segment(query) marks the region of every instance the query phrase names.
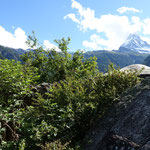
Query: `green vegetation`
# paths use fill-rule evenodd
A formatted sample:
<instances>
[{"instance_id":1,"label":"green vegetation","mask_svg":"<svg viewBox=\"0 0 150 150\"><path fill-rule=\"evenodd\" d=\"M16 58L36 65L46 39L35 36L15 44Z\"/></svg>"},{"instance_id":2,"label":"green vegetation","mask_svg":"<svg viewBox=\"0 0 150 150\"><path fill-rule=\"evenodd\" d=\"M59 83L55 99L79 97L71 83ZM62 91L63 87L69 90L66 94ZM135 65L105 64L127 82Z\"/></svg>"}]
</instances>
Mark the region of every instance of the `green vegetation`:
<instances>
[{"instance_id":1,"label":"green vegetation","mask_svg":"<svg viewBox=\"0 0 150 150\"><path fill-rule=\"evenodd\" d=\"M87 58L93 57L96 56L97 60L96 60L98 68L100 72L107 72L109 64L113 63L116 67L118 67L122 68L129 65L134 64L143 64L143 63L145 59L148 55L149 54L143 54L130 51L132 52L111 51L105 51L99 50L101 51L96 51L88 52L84 53L84 57ZM32 57L36 57L35 58L40 56L42 58L41 53L43 56L42 52L43 48L41 46L41 50L39 47L39 52L36 51L33 51L38 54L39 53L39 56L33 55L35 56L31 56L32 54L32 52L30 52L34 49L34 45L30 45L32 46L30 50L28 51L27 51L20 49L15 49L2 46L0 46L0 59L6 59L4 58L11 60L13 59L19 61L23 62L21 57L20 56L25 53L30 53L25 55ZM46 58L45 61L49 60L50 59ZM45 55L49 55L48 54L48 53L46 54L44 51ZM32 41L32 37L30 37L31 39ZM32 43L27 43L30 44Z\"/></svg>"},{"instance_id":2,"label":"green vegetation","mask_svg":"<svg viewBox=\"0 0 150 150\"><path fill-rule=\"evenodd\" d=\"M24 53L25 52L21 49L17 49L19 50L15 49L6 47L0 45L0 59L2 59L6 58L10 60L15 59L13 60L21 61L20 55Z\"/></svg>"},{"instance_id":3,"label":"green vegetation","mask_svg":"<svg viewBox=\"0 0 150 150\"><path fill-rule=\"evenodd\" d=\"M109 64L113 63L116 67L118 67L122 68L129 65L134 64L143 64L144 60L148 55L149 54L143 54L136 52L138 53L134 52L127 52L111 51L91 51L93 52L88 52L84 54L85 58L87 58L95 56L97 57L97 62L99 71L106 72L108 71L108 68Z\"/></svg>"},{"instance_id":4,"label":"green vegetation","mask_svg":"<svg viewBox=\"0 0 150 150\"><path fill-rule=\"evenodd\" d=\"M114 69L111 65L108 74L99 73L97 68L96 57L85 59L82 53L78 51L72 56L67 52L69 41L70 43L70 37L67 40L63 39L55 41L61 51L59 53L54 50L48 51L44 51L42 47L39 47L32 52L24 54L22 57L24 64L22 64L13 60L0 60L0 148L4 150L18 150L57 149L80 149L83 138L96 119L104 115L112 104L116 102L120 94L127 89L135 85L139 81L135 73L124 73ZM42 92L35 90L38 84L39 85L44 82L50 83L48 92ZM37 46L37 41L35 37L30 36L28 43L32 47Z\"/></svg>"},{"instance_id":5,"label":"green vegetation","mask_svg":"<svg viewBox=\"0 0 150 150\"><path fill-rule=\"evenodd\" d=\"M150 66L150 54L144 61L144 63L145 65Z\"/></svg>"},{"instance_id":6,"label":"green vegetation","mask_svg":"<svg viewBox=\"0 0 150 150\"><path fill-rule=\"evenodd\" d=\"M3 57L0 53L0 59L5 59L5 57Z\"/></svg>"}]
</instances>

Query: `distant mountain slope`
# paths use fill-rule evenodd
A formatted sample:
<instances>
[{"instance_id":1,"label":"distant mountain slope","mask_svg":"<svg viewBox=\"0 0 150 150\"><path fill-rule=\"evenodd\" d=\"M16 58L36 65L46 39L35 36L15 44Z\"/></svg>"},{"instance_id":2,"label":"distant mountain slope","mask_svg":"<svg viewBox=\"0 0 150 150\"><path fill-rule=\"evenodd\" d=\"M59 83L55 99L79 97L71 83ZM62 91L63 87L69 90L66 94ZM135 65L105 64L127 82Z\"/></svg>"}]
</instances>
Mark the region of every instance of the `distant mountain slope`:
<instances>
[{"instance_id":1,"label":"distant mountain slope","mask_svg":"<svg viewBox=\"0 0 150 150\"><path fill-rule=\"evenodd\" d=\"M150 64L150 57L146 59L146 58L150 53L150 44L149 44L145 41L142 40L138 35L134 34L130 34L127 39L120 47L118 50L108 51L101 50L99 51L93 51L85 53L84 55L88 58L92 56L96 56L97 58L98 66L100 71L104 72L108 69L108 65L111 63L115 64L116 66L121 68L132 64L143 64L144 62L144 60L148 63L149 60L149 66ZM146 65L148 65L147 63Z\"/></svg>"},{"instance_id":2,"label":"distant mountain slope","mask_svg":"<svg viewBox=\"0 0 150 150\"><path fill-rule=\"evenodd\" d=\"M105 72L108 70L108 65L111 63L115 64L116 66L121 68L132 64L143 64L143 61L146 65L150 65L150 59L150 58L147 58L150 53L150 45L146 42L141 39L138 35L134 34L130 34L126 41L120 46L119 50L107 51L106 50L92 51L84 53L84 56L87 58L94 56L96 56L97 57L98 67L100 71ZM21 61L20 55L24 54L22 53L29 52L22 49L15 49L2 46L0 46L0 57L1 59L5 58L10 59L14 59L18 61ZM149 64L146 63L148 63L149 61ZM144 61L145 59L145 63Z\"/></svg>"},{"instance_id":3,"label":"distant mountain slope","mask_svg":"<svg viewBox=\"0 0 150 150\"><path fill-rule=\"evenodd\" d=\"M19 61L21 61L20 55L26 52L25 50L21 49L16 49L5 47L0 45L0 56L1 54L2 58L13 59Z\"/></svg>"},{"instance_id":4,"label":"distant mountain slope","mask_svg":"<svg viewBox=\"0 0 150 150\"><path fill-rule=\"evenodd\" d=\"M98 67L100 71L105 72L108 70L108 66L111 62L112 63L116 65L116 67L120 67L120 68L133 64L143 64L143 63L145 59L148 55L149 54L142 54L137 52L131 53L133 52L129 53L130 52L126 53L115 51L90 51L92 52L88 52L83 55L87 58L91 57L96 56L97 58Z\"/></svg>"},{"instance_id":5,"label":"distant mountain slope","mask_svg":"<svg viewBox=\"0 0 150 150\"><path fill-rule=\"evenodd\" d=\"M144 65L150 66L150 55L147 56L149 57L146 57L143 64L146 64Z\"/></svg>"},{"instance_id":6,"label":"distant mountain slope","mask_svg":"<svg viewBox=\"0 0 150 150\"><path fill-rule=\"evenodd\" d=\"M5 57L3 57L0 53L0 59L5 59Z\"/></svg>"},{"instance_id":7,"label":"distant mountain slope","mask_svg":"<svg viewBox=\"0 0 150 150\"><path fill-rule=\"evenodd\" d=\"M127 52L113 51L105 51L99 50L101 51L93 51L85 53L84 54L85 58L89 58L90 57L95 56L97 57L98 67L100 71L105 72L106 72L110 63L114 63L116 66L121 68L129 65L139 63L137 64L142 64L145 59L148 55L149 54L142 54L137 52L133 52L129 51L127 54ZM20 49L15 49L2 46L0 46L0 59L5 59L3 58L18 60L16 61L21 61L20 55L21 55L27 51Z\"/></svg>"}]
</instances>

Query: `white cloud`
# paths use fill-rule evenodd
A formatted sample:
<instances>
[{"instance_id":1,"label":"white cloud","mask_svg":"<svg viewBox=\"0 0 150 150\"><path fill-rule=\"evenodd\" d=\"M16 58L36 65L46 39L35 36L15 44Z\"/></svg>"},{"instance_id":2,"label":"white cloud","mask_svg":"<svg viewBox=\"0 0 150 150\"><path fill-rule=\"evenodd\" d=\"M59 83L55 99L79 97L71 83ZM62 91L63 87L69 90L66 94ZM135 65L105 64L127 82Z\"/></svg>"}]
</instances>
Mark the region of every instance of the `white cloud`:
<instances>
[{"instance_id":1,"label":"white cloud","mask_svg":"<svg viewBox=\"0 0 150 150\"><path fill-rule=\"evenodd\" d=\"M120 39L115 36L114 35L113 39L109 38L111 39L104 39L99 36L100 35L93 34L92 36L91 34L90 41L83 41L83 46L86 46L84 47L94 50L92 49L97 50L107 50L118 49L120 45L124 42L125 39L123 38L122 40L120 37ZM118 42L115 42L116 41Z\"/></svg>"},{"instance_id":2,"label":"white cloud","mask_svg":"<svg viewBox=\"0 0 150 150\"><path fill-rule=\"evenodd\" d=\"M101 47L101 45L106 46L107 44L107 40L102 39L99 35L93 34L90 38L90 42L85 40L84 42L83 40L83 46L86 46L84 47L96 50L100 50L105 49Z\"/></svg>"},{"instance_id":3,"label":"white cloud","mask_svg":"<svg viewBox=\"0 0 150 150\"><path fill-rule=\"evenodd\" d=\"M121 7L117 9L117 13L118 12L121 14L128 12L141 13L142 11L143 10L139 10L134 8L125 7Z\"/></svg>"},{"instance_id":4,"label":"white cloud","mask_svg":"<svg viewBox=\"0 0 150 150\"><path fill-rule=\"evenodd\" d=\"M72 0L72 8L78 9L79 12L82 17L84 15L84 11L83 8L81 4L74 0Z\"/></svg>"},{"instance_id":5,"label":"white cloud","mask_svg":"<svg viewBox=\"0 0 150 150\"><path fill-rule=\"evenodd\" d=\"M14 48L19 48L26 49L28 48L25 42L26 42L27 38L27 36L25 32L20 28L17 28L14 32L14 34L11 33L7 31L1 26L0 27L0 45L1 45Z\"/></svg>"},{"instance_id":6,"label":"white cloud","mask_svg":"<svg viewBox=\"0 0 150 150\"><path fill-rule=\"evenodd\" d=\"M83 46L84 46L91 49L98 50L99 48L97 44L95 42L83 41Z\"/></svg>"},{"instance_id":7,"label":"white cloud","mask_svg":"<svg viewBox=\"0 0 150 150\"><path fill-rule=\"evenodd\" d=\"M43 43L47 51L48 50L55 49L57 51L61 51L57 46L51 43L47 40L46 41L45 39Z\"/></svg>"},{"instance_id":8,"label":"white cloud","mask_svg":"<svg viewBox=\"0 0 150 150\"><path fill-rule=\"evenodd\" d=\"M143 33L146 34L150 34L150 18L148 18L144 20L143 29Z\"/></svg>"},{"instance_id":9,"label":"white cloud","mask_svg":"<svg viewBox=\"0 0 150 150\"><path fill-rule=\"evenodd\" d=\"M87 27L88 29L88 24L92 25L91 22L95 22L95 14L94 10L92 10L89 8L83 8L81 4L74 0L72 0L72 8L77 10L78 12L77 16L76 14L69 14L64 17L64 19L70 18L70 19L78 24L80 29L84 31L86 31ZM89 27L93 29L94 29L94 26ZM81 25L82 23L82 27Z\"/></svg>"},{"instance_id":10,"label":"white cloud","mask_svg":"<svg viewBox=\"0 0 150 150\"><path fill-rule=\"evenodd\" d=\"M30 48L26 45L27 37L26 33L20 28L16 28L18 29L14 30L14 34L11 33L5 30L6 29L1 26L0 27L0 45L7 46L5 47L18 48L26 49ZM53 48L57 51L60 51L60 49L56 46L48 41L49 40L44 40L44 42L43 43L46 49L49 50Z\"/></svg>"},{"instance_id":11,"label":"white cloud","mask_svg":"<svg viewBox=\"0 0 150 150\"><path fill-rule=\"evenodd\" d=\"M66 19L67 17L74 21L74 22L79 23L79 21L76 17L75 14L69 14L63 18Z\"/></svg>"},{"instance_id":12,"label":"white cloud","mask_svg":"<svg viewBox=\"0 0 150 150\"><path fill-rule=\"evenodd\" d=\"M114 49L118 49L121 44L126 40L127 36L131 33L136 33L144 31L146 34L146 32L150 34L150 30L148 32L148 29L150 29L150 19L149 20L145 20L145 22L138 17L137 16L133 16L130 18L127 16L114 15L110 14L102 15L100 17L96 17L95 15L95 11L89 8L84 8L81 4L74 0L72 0L72 8L76 10L77 11L73 14L69 14L65 16L65 19L69 18L70 19L77 24L77 27L79 27L81 31L93 30L96 34L95 35L91 35L90 40L91 41L84 40L83 42L83 46L90 49L98 49L102 48L110 50ZM121 7L121 8L117 10L123 13L123 12L128 11L140 12L142 11L133 8ZM105 38L100 36L103 35L105 36Z\"/></svg>"}]
</instances>

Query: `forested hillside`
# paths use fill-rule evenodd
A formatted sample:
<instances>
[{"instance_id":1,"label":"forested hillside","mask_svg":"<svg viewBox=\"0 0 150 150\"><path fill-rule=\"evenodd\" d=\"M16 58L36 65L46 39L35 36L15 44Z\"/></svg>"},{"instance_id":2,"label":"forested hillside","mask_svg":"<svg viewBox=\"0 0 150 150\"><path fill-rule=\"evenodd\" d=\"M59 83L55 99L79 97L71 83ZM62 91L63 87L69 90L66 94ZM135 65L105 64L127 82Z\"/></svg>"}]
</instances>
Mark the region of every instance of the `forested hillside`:
<instances>
[{"instance_id":1,"label":"forested hillside","mask_svg":"<svg viewBox=\"0 0 150 150\"><path fill-rule=\"evenodd\" d=\"M92 51L84 53L84 57L87 58L93 57L93 56L97 57L97 59L98 67L99 71L103 72L107 72L108 70L108 65L112 63L117 67L115 68L120 67L120 68L133 64L143 64L143 63L145 59L148 55L149 54L145 54L136 52L128 51L130 52L114 51L104 51L101 50L97 51ZM30 52L30 50L26 51L21 49L15 49L2 46L0 46L0 58L2 59L6 58L10 60L11 59L12 59L23 62L22 61L22 58L21 60L20 55L24 54L25 52L28 53ZM73 53L70 54L73 55Z\"/></svg>"},{"instance_id":2,"label":"forested hillside","mask_svg":"<svg viewBox=\"0 0 150 150\"><path fill-rule=\"evenodd\" d=\"M5 57L3 57L0 53L0 59L5 59Z\"/></svg>"},{"instance_id":3,"label":"forested hillside","mask_svg":"<svg viewBox=\"0 0 150 150\"><path fill-rule=\"evenodd\" d=\"M148 66L150 66L150 55L147 56L149 57L146 57L145 61L144 59L144 64Z\"/></svg>"},{"instance_id":4,"label":"forested hillside","mask_svg":"<svg viewBox=\"0 0 150 150\"><path fill-rule=\"evenodd\" d=\"M83 55L87 58L95 56L97 57L98 69L103 72L107 72L108 70L108 65L112 63L118 68L118 67L122 68L129 65L134 64L143 64L144 60L148 55L149 54L144 54L136 52L125 52L125 53L117 51L90 51L92 52L88 52Z\"/></svg>"},{"instance_id":5,"label":"forested hillside","mask_svg":"<svg viewBox=\"0 0 150 150\"><path fill-rule=\"evenodd\" d=\"M0 54L2 57L3 58L11 59L12 60L13 59L19 61L21 61L20 55L24 53L25 51L21 49L16 49L5 47L0 45Z\"/></svg>"}]
</instances>

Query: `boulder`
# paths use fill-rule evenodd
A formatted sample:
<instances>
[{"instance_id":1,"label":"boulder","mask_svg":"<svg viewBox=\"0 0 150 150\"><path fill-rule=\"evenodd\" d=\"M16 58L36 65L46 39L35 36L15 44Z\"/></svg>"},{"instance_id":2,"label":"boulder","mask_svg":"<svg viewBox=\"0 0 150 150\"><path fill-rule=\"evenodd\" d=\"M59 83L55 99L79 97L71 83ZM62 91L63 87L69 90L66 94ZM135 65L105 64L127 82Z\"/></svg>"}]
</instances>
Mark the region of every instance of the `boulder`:
<instances>
[{"instance_id":1,"label":"boulder","mask_svg":"<svg viewBox=\"0 0 150 150\"><path fill-rule=\"evenodd\" d=\"M128 71L136 71L140 72L140 75L138 76L142 77L146 77L150 76L150 67L146 66L147 65L137 64L132 64L134 65L130 65L123 68L120 70L125 72Z\"/></svg>"},{"instance_id":2,"label":"boulder","mask_svg":"<svg viewBox=\"0 0 150 150\"><path fill-rule=\"evenodd\" d=\"M142 150L150 150L150 78L146 78L141 80L143 81L134 87L133 88L128 90L123 94L119 100L119 102L113 105L107 114L102 118L96 121L94 125L90 130L85 138L83 142L83 149L86 150L137 150L135 149Z\"/></svg>"}]
</instances>

